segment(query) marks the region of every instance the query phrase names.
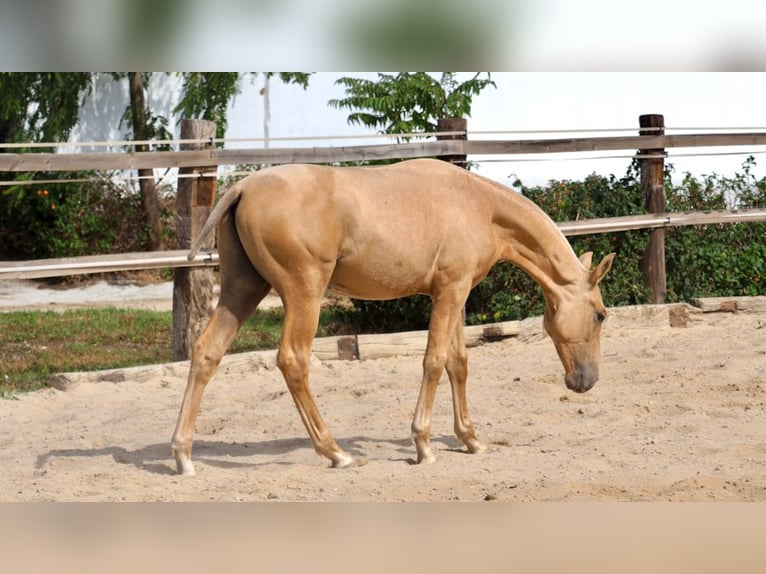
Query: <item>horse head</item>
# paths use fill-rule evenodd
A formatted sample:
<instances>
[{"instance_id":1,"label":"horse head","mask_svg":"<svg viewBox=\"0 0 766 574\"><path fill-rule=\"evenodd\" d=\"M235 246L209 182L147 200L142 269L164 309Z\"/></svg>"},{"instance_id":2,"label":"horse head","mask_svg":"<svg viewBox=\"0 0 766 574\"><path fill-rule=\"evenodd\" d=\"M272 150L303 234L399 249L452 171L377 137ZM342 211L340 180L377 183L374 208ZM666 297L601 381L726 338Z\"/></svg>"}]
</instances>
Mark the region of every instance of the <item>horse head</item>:
<instances>
[{"instance_id":1,"label":"horse head","mask_svg":"<svg viewBox=\"0 0 766 574\"><path fill-rule=\"evenodd\" d=\"M614 254L607 255L595 268L591 269L592 252L582 254L580 260L584 268L582 277L574 283L546 292L546 308L543 321L543 325L553 342L565 370L565 384L570 390L580 393L590 390L599 379L601 328L607 314L599 287L600 282L612 266Z\"/></svg>"}]
</instances>

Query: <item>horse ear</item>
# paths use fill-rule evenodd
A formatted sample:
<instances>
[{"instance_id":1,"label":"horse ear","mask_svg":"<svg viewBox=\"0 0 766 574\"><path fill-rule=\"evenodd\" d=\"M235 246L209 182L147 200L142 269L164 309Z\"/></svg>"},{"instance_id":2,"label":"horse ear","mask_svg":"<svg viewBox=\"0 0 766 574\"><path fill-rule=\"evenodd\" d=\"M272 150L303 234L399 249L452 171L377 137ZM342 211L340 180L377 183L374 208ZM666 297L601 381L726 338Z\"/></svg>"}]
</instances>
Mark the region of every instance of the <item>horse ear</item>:
<instances>
[{"instance_id":1,"label":"horse ear","mask_svg":"<svg viewBox=\"0 0 766 574\"><path fill-rule=\"evenodd\" d=\"M606 255L598 265L591 273L591 282L594 286L598 285L603 278L611 268L616 253L611 253Z\"/></svg>"},{"instance_id":2,"label":"horse ear","mask_svg":"<svg viewBox=\"0 0 766 574\"><path fill-rule=\"evenodd\" d=\"M582 263L586 270L589 270L591 266L593 253L591 252L586 252L581 255L579 259L581 263Z\"/></svg>"}]
</instances>

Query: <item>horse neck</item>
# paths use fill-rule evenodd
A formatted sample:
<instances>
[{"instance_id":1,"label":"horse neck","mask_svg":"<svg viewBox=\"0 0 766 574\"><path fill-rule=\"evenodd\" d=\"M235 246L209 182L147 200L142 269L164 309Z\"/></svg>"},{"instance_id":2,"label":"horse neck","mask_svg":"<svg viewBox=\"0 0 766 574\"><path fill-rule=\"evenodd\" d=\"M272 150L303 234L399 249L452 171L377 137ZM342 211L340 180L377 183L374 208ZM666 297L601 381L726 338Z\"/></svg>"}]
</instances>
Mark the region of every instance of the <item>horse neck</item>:
<instances>
[{"instance_id":1,"label":"horse neck","mask_svg":"<svg viewBox=\"0 0 766 574\"><path fill-rule=\"evenodd\" d=\"M527 198L498 184L493 186L492 192L495 197L495 211L493 219L500 245L500 258L518 266L529 274L543 289L548 295L553 286L565 287L576 284L582 276L584 268L559 228L537 205Z\"/></svg>"}]
</instances>

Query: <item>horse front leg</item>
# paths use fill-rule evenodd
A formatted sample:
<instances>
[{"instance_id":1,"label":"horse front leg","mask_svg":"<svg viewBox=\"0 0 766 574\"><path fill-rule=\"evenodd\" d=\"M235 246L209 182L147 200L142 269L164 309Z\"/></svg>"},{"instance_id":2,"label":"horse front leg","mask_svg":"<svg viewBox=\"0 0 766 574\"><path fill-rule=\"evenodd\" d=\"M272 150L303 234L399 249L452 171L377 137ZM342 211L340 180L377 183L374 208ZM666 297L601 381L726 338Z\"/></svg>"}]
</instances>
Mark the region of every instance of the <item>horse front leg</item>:
<instances>
[{"instance_id":1,"label":"horse front leg","mask_svg":"<svg viewBox=\"0 0 766 574\"><path fill-rule=\"evenodd\" d=\"M328 458L333 468L345 468L355 463L353 457L338 446L321 415L309 387L309 370L311 354L311 345L317 329L320 309L320 297L308 298L302 294L294 297L288 296L284 299L285 311L283 330L278 352L277 362L302 420L317 453Z\"/></svg>"},{"instance_id":2,"label":"horse front leg","mask_svg":"<svg viewBox=\"0 0 766 574\"><path fill-rule=\"evenodd\" d=\"M412 438L416 448L418 464L435 462L436 458L432 451L430 443L431 419L435 395L439 380L448 362L450 351L450 343L457 324L461 317L461 310L465 297L460 293L453 292L432 297L432 310L429 326L428 343L423 362L423 376L419 395L412 424Z\"/></svg>"},{"instance_id":3,"label":"horse front leg","mask_svg":"<svg viewBox=\"0 0 766 574\"><path fill-rule=\"evenodd\" d=\"M466 384L468 371L464 329L463 322L459 321L455 328L446 365L446 369L449 377L452 392L454 419L454 430L457 437L466 447L469 453L479 453L485 451L487 447L483 442L479 440L469 415L466 392Z\"/></svg>"}]
</instances>

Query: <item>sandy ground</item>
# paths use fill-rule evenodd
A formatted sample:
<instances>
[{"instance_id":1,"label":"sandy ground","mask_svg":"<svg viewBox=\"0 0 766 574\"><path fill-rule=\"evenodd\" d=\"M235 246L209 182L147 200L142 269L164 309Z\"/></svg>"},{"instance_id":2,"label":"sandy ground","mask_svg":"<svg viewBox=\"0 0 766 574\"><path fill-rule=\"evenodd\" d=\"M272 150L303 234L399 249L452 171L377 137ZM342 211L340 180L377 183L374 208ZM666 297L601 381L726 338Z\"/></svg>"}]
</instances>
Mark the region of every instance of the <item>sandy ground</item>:
<instances>
[{"instance_id":1,"label":"sandy ground","mask_svg":"<svg viewBox=\"0 0 766 574\"><path fill-rule=\"evenodd\" d=\"M439 386L431 436L439 460L430 465L414 465L409 429L419 386L421 357L405 356L364 361L315 361L312 367L312 390L339 444L362 461L358 466L336 471L315 454L273 359L261 352L228 357L205 393L195 441L196 478L177 477L169 446L186 380L188 363L167 364L159 368L125 370L120 382L102 381L95 375L65 391L49 389L0 401L0 501L266 501L450 501L693 500L766 501L766 313L694 313L688 327L669 327L667 307L646 307L613 312L605 325L601 379L591 392L578 396L563 387L563 371L550 340L540 336L514 337L470 349L469 400L476 429L491 448L478 456L463 453L452 433L451 405L446 378Z\"/></svg>"}]
</instances>

